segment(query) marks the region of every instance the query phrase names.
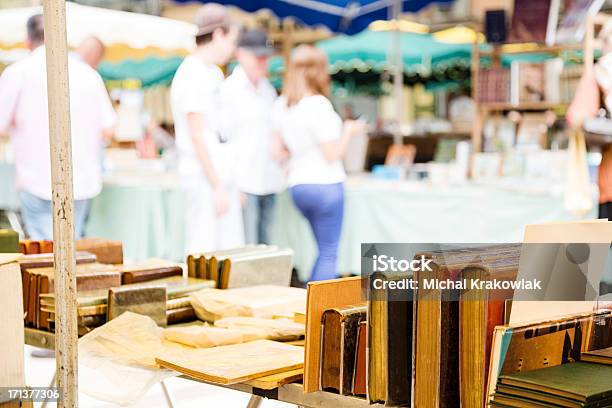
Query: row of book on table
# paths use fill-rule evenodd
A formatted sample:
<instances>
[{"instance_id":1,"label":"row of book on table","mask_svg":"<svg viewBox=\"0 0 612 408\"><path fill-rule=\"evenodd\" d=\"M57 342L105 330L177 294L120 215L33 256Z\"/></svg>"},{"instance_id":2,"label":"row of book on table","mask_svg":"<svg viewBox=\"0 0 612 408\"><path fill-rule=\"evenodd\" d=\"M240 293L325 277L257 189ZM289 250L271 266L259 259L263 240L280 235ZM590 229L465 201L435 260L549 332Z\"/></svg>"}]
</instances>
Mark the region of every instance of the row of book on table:
<instances>
[{"instance_id":1,"label":"row of book on table","mask_svg":"<svg viewBox=\"0 0 612 408\"><path fill-rule=\"evenodd\" d=\"M309 283L308 292L304 385L306 392L321 390L367 398L370 402L391 406L438 407L612 407L612 310L596 310L520 323L509 323L512 291L502 296L483 289L461 289L456 299L449 290L417 289L413 299L394 298L397 294L390 291L364 301L366 278L354 278ZM521 244L507 244L420 253L433 261L433 277L440 279L516 279L521 251ZM425 277L422 272L413 277L421 283Z\"/></svg>"},{"instance_id":2,"label":"row of book on table","mask_svg":"<svg viewBox=\"0 0 612 408\"><path fill-rule=\"evenodd\" d=\"M187 256L188 271L184 277L182 265L159 259L151 259L129 264L123 264L123 248L121 242L99 238L87 238L76 241L76 268L79 335L83 335L126 311L131 311L149 316L160 326L196 321L197 317L189 298L192 293L205 288L215 288L241 287L272 282L281 286L288 286L291 278L292 259L293 251L265 245L253 245L235 249ZM53 241L21 240L18 248L23 255L19 261L22 279L24 322L27 327L51 331L55 330L55 296L54 292ZM197 266L202 265L202 271L194 269L193 260L198 260ZM265 277L259 271L263 268L270 271Z\"/></svg>"}]
</instances>

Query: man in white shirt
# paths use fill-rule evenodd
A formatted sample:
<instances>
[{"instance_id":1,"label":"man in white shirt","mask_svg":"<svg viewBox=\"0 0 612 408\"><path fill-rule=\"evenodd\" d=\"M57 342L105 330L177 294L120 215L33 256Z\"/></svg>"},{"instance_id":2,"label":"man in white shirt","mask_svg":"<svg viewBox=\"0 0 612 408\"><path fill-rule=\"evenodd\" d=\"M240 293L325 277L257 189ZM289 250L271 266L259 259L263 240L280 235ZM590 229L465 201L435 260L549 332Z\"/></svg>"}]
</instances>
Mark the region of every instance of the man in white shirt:
<instances>
[{"instance_id":1,"label":"man in white shirt","mask_svg":"<svg viewBox=\"0 0 612 408\"><path fill-rule=\"evenodd\" d=\"M0 79L0 133L8 129L15 156L17 184L21 205L21 211L27 233L32 240L52 239L51 174L48 119L46 60L44 42L43 20L41 15L35 15L28 20L27 27L28 36L27 43L32 52L29 56L6 68ZM90 200L102 190L101 158L104 139L111 137L115 119L114 111L102 80L98 73L75 56L70 56L68 63L69 71L73 165L75 236L83 236Z\"/></svg>"},{"instance_id":2,"label":"man in white shirt","mask_svg":"<svg viewBox=\"0 0 612 408\"><path fill-rule=\"evenodd\" d=\"M246 242L254 244L261 243L269 244L276 193L280 192L284 186L284 177L278 162L272 158L272 143L271 112L277 95L275 90L266 77L268 70L268 57L273 54L274 49L265 32L261 30L253 30L242 33L236 55L239 64L221 87L221 102L223 113L223 136L229 140L236 157L236 178L237 186L244 195L243 212Z\"/></svg>"},{"instance_id":3,"label":"man in white shirt","mask_svg":"<svg viewBox=\"0 0 612 408\"><path fill-rule=\"evenodd\" d=\"M231 157L227 143L222 143L219 132L219 119L218 104L219 88L225 77L219 66L227 63L234 53L238 36L238 27L233 24L226 8L218 4L210 3L201 7L196 18L198 32L196 36L197 49L185 58L175 74L171 88L171 103L175 125L176 143L179 159L179 172L186 195L186 249L188 253L208 251L240 246L244 244L244 236L238 189L233 184Z\"/></svg>"}]
</instances>

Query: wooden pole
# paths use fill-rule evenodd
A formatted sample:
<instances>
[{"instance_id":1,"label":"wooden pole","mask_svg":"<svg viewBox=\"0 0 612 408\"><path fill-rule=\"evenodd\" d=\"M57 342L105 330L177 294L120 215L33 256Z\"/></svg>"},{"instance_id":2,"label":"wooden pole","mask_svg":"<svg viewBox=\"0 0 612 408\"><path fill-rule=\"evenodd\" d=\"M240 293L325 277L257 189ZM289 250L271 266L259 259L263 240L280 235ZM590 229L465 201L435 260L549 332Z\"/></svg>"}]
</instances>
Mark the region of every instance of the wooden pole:
<instances>
[{"instance_id":1,"label":"wooden pole","mask_svg":"<svg viewBox=\"0 0 612 408\"><path fill-rule=\"evenodd\" d=\"M394 68L393 81L393 90L395 110L395 114L396 126L394 134L394 145L403 145L403 137L401 129L401 125L403 112L403 65L401 45L401 32L399 22L402 9L403 0L395 0L391 6L391 17L394 22L394 27L392 35L391 49L390 51L392 64Z\"/></svg>"},{"instance_id":2,"label":"wooden pole","mask_svg":"<svg viewBox=\"0 0 612 408\"><path fill-rule=\"evenodd\" d=\"M55 324L55 339L57 384L63 395L57 407L77 408L78 404L77 379L77 317L74 236L71 136L66 25L66 9L65 0L43 0L46 56L50 146L51 160L53 225L55 276L54 282L56 319Z\"/></svg>"}]
</instances>

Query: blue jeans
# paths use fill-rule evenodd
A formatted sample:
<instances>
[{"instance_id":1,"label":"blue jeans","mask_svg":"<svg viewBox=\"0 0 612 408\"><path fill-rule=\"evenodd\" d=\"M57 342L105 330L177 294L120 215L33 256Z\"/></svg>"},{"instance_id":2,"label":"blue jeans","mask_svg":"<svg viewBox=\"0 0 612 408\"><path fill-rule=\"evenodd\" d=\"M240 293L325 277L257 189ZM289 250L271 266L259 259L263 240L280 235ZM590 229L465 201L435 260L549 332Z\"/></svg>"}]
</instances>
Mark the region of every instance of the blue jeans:
<instances>
[{"instance_id":1,"label":"blue jeans","mask_svg":"<svg viewBox=\"0 0 612 408\"><path fill-rule=\"evenodd\" d=\"M336 268L338 248L342 224L344 205L344 190L342 182L335 184L307 184L297 185L291 188L291 195L297 207L311 225L317 244L319 253L311 275L310 281L332 279L338 276Z\"/></svg>"},{"instance_id":2,"label":"blue jeans","mask_svg":"<svg viewBox=\"0 0 612 408\"><path fill-rule=\"evenodd\" d=\"M271 233L274 209L276 198L276 194L262 195L257 195L245 193L246 200L243 210L243 214L245 237L246 244L271 244Z\"/></svg>"},{"instance_id":3,"label":"blue jeans","mask_svg":"<svg viewBox=\"0 0 612 408\"><path fill-rule=\"evenodd\" d=\"M30 239L37 240L53 240L52 204L50 200L45 200L25 191L20 191L19 196L21 204L21 214L25 225L25 229ZM89 212L90 204L90 200L75 200L74 205L74 214L75 240L83 237L85 223Z\"/></svg>"}]
</instances>

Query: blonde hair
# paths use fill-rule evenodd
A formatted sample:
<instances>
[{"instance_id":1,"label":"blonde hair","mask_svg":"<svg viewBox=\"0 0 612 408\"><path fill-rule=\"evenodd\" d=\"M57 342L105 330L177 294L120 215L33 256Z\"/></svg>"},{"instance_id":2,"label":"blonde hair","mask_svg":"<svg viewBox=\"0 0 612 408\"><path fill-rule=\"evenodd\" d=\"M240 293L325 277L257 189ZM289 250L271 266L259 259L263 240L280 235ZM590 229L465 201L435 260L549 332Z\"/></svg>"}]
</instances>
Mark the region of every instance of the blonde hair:
<instances>
[{"instance_id":1,"label":"blonde hair","mask_svg":"<svg viewBox=\"0 0 612 408\"><path fill-rule=\"evenodd\" d=\"M305 44L297 47L292 54L288 65L288 69L285 77L282 94L286 98L288 107L296 104L305 96L309 94L322 95L329 98L330 76L328 70L328 61L324 52L314 46Z\"/></svg>"}]
</instances>

